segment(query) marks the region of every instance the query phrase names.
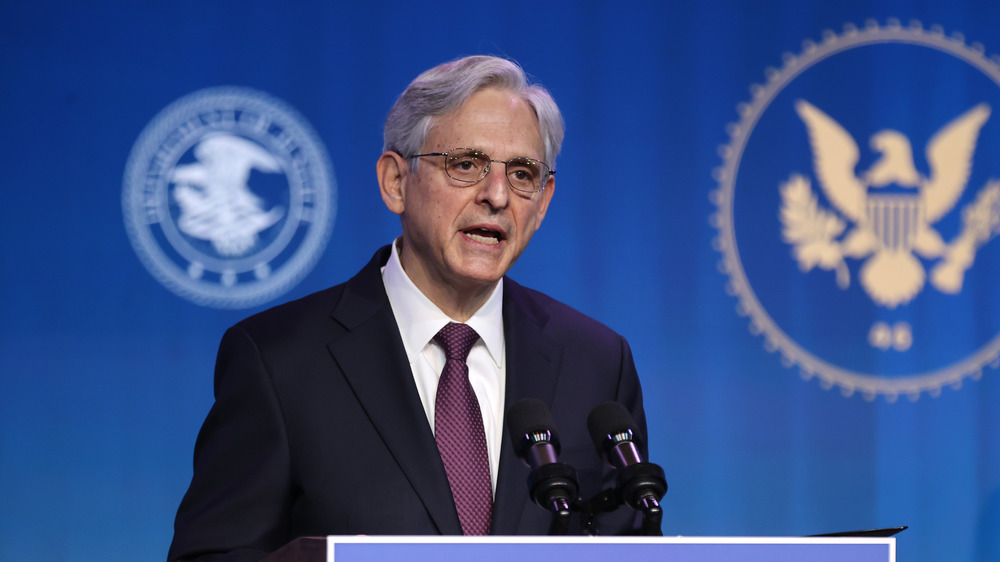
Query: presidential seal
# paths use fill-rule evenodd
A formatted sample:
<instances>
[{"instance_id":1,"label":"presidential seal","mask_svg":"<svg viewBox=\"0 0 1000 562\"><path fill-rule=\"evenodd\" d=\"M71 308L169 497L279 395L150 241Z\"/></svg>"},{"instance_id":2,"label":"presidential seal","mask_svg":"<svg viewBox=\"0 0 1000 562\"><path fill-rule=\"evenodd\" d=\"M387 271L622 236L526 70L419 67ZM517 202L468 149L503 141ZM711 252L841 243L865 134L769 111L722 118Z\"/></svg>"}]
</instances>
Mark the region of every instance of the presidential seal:
<instances>
[{"instance_id":1,"label":"presidential seal","mask_svg":"<svg viewBox=\"0 0 1000 562\"><path fill-rule=\"evenodd\" d=\"M711 194L718 211L712 216L729 291L739 299L738 311L749 318L751 331L764 337L766 349L779 352L786 367L797 366L805 379L818 379L824 388L838 387L846 397L858 393L870 401L881 394L890 402L903 395L915 400L923 394L938 396L944 387L959 389L966 378L979 379L984 368L1000 366L1000 296L994 279L1000 265L1000 242L992 241L1000 231L1000 168L989 155L1000 149L1000 127L992 111L1000 105L1000 68L980 44L967 45L962 35L946 35L941 29L890 21L885 25L846 26L841 33L826 32L820 42L805 41L801 54L785 56L781 69L766 69L767 82L751 87L752 99L738 107L740 120L729 128L731 142L722 148L723 165L714 171L718 189Z\"/></svg>"},{"instance_id":2,"label":"presidential seal","mask_svg":"<svg viewBox=\"0 0 1000 562\"><path fill-rule=\"evenodd\" d=\"M154 118L141 133L126 163L122 202L126 228L133 247L148 271L171 291L198 304L218 308L246 308L272 300L298 283L314 267L332 231L336 210L336 185L325 147L303 117L286 104L266 94L248 88L224 87L199 90L174 102Z\"/></svg>"}]
</instances>

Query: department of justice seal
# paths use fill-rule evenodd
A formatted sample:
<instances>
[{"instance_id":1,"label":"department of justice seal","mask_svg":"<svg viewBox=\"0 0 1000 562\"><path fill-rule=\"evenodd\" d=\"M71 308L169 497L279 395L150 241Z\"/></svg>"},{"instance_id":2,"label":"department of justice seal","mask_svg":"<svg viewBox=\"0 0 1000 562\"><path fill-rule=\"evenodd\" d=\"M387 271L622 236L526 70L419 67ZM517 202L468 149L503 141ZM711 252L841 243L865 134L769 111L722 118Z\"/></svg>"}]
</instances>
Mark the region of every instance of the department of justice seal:
<instances>
[{"instance_id":1,"label":"department of justice seal","mask_svg":"<svg viewBox=\"0 0 1000 562\"><path fill-rule=\"evenodd\" d=\"M1000 366L1000 297L992 274L1000 268L1000 242L991 242L1000 232L1000 169L989 155L1000 151L1000 125L993 113L1000 105L1000 68L996 58L986 58L982 45L967 45L963 36L891 20L885 25L846 26L842 33L826 32L819 43L807 41L800 55L785 55L782 68L766 70L766 83L752 87L752 100L738 107L740 120L729 128L731 142L722 148L723 164L713 173L719 187L711 196L718 209L712 217L729 291L739 299L738 312L749 317L751 331L764 337L766 349L779 352L786 367L797 366L805 379L818 378L824 388L839 387L846 397L858 393L870 400L882 394L890 403L900 397L938 396L944 386L960 389L965 378L981 378L983 368Z\"/></svg>"},{"instance_id":2,"label":"department of justice seal","mask_svg":"<svg viewBox=\"0 0 1000 562\"><path fill-rule=\"evenodd\" d=\"M200 305L221 308L247 308L276 298L298 283L316 264L332 231L336 210L336 185L326 149L306 120L287 104L267 94L249 88L221 87L196 91L170 104L147 125L134 145L126 165L122 202L126 228L134 249L149 272L171 291Z\"/></svg>"}]
</instances>

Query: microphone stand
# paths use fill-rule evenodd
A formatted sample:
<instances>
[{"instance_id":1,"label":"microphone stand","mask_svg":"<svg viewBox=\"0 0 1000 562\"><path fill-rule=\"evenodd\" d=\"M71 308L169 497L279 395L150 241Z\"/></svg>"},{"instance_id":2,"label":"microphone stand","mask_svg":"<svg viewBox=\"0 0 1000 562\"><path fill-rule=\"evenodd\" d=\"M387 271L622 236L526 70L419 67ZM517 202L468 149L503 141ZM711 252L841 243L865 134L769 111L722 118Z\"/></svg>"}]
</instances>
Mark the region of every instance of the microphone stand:
<instances>
[{"instance_id":1,"label":"microphone stand","mask_svg":"<svg viewBox=\"0 0 1000 562\"><path fill-rule=\"evenodd\" d=\"M614 511L619 507L625 504L619 492L614 488L609 488L585 501L579 501L574 504L574 511L580 512L582 522L588 536L598 536L597 523L597 516L602 513L606 513ZM636 509L642 513L642 523L639 535L644 536L662 536L661 528L663 513L662 509L655 495L650 494L640 500L640 506Z\"/></svg>"},{"instance_id":2,"label":"microphone stand","mask_svg":"<svg viewBox=\"0 0 1000 562\"><path fill-rule=\"evenodd\" d=\"M642 522L640 534L644 536L662 536L661 528L663 513L659 500L666 492L667 487L663 471L658 465L646 462L640 462L623 467L618 471L617 488L608 488L586 501L577 502L575 509L580 512L587 533L592 536L597 535L596 520L598 514L613 511L624 504L642 513Z\"/></svg>"},{"instance_id":3,"label":"microphone stand","mask_svg":"<svg viewBox=\"0 0 1000 562\"><path fill-rule=\"evenodd\" d=\"M572 498L575 504L579 487L577 483L576 471L571 467L563 463L554 462L541 465L530 472L528 481L531 497L536 504L553 512L548 535L567 535L571 524L573 504L570 503Z\"/></svg>"},{"instance_id":4,"label":"microphone stand","mask_svg":"<svg viewBox=\"0 0 1000 562\"><path fill-rule=\"evenodd\" d=\"M649 495L641 500L643 517L642 529L641 534L644 536L662 536L662 531L661 527L663 512L658 500L653 495Z\"/></svg>"},{"instance_id":5,"label":"microphone stand","mask_svg":"<svg viewBox=\"0 0 1000 562\"><path fill-rule=\"evenodd\" d=\"M585 501L577 501L573 508L581 514L581 519L588 536L598 536L597 523L597 515L613 511L623 504L621 497L614 488L608 488Z\"/></svg>"},{"instance_id":6,"label":"microphone stand","mask_svg":"<svg viewBox=\"0 0 1000 562\"><path fill-rule=\"evenodd\" d=\"M572 519L572 513L570 504L563 498L558 498L553 503L552 516L548 533L549 536L568 535Z\"/></svg>"}]
</instances>

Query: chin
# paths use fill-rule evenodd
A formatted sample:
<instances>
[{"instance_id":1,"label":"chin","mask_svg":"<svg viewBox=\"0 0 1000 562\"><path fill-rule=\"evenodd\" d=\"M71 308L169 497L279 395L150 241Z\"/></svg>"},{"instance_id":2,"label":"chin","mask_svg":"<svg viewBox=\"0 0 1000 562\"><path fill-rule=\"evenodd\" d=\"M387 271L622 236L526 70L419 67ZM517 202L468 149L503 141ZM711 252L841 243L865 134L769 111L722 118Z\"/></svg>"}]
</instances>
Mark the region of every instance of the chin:
<instances>
[{"instance_id":1,"label":"chin","mask_svg":"<svg viewBox=\"0 0 1000 562\"><path fill-rule=\"evenodd\" d=\"M504 273L495 273L493 274L467 274L461 276L467 283L481 285L488 285L496 283L503 277Z\"/></svg>"},{"instance_id":2,"label":"chin","mask_svg":"<svg viewBox=\"0 0 1000 562\"><path fill-rule=\"evenodd\" d=\"M466 257L457 261L454 268L452 270L456 277L469 281L483 284L488 283L493 283L501 279L512 264L512 262L506 259L496 259L496 255L489 259L485 259L481 256L474 257Z\"/></svg>"},{"instance_id":3,"label":"chin","mask_svg":"<svg viewBox=\"0 0 1000 562\"><path fill-rule=\"evenodd\" d=\"M461 270L455 272L457 277L471 284L486 285L498 282L506 272L506 268L498 267L465 269Z\"/></svg>"}]
</instances>

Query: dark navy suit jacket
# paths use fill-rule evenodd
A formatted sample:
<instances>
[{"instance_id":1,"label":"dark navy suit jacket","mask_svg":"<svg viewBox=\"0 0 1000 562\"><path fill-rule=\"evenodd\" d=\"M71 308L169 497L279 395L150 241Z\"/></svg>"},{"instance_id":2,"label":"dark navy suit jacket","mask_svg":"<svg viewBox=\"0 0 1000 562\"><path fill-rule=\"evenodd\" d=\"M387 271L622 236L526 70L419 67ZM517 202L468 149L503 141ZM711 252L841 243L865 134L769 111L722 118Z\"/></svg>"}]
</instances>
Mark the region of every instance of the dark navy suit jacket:
<instances>
[{"instance_id":1,"label":"dark navy suit jacket","mask_svg":"<svg viewBox=\"0 0 1000 562\"><path fill-rule=\"evenodd\" d=\"M215 371L215 402L199 434L195 449L193 479L177 513L169 559L257 560L299 536L367 535L461 534L460 524L430 425L423 410L379 270L390 256L387 245L350 281L258 314L231 327L222 338ZM577 469L584 498L614 484L612 471L600 459L586 430L586 415L599 403L613 399L627 406L644 437L646 427L638 378L627 342L605 326L550 298L505 279L502 309L507 357L506 405L530 396L547 403L562 440L561 460ZM504 431L491 534L546 534L551 515L530 501L526 482L529 470L517 457ZM603 534L627 532L635 523L626 507L603 517Z\"/></svg>"}]
</instances>

